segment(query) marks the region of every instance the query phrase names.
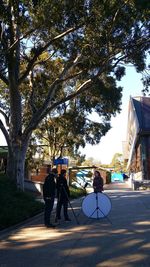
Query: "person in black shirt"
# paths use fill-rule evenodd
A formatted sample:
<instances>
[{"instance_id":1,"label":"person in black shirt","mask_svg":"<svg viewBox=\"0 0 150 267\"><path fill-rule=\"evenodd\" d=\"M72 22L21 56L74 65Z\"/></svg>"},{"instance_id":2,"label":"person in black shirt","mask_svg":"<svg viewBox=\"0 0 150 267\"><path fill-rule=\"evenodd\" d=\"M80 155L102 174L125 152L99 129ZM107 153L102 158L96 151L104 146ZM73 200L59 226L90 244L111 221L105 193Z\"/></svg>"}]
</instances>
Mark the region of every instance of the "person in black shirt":
<instances>
[{"instance_id":1,"label":"person in black shirt","mask_svg":"<svg viewBox=\"0 0 150 267\"><path fill-rule=\"evenodd\" d=\"M65 221L71 221L71 220L68 216L68 205L70 194L69 187L67 183L66 174L66 170L62 169L60 174L58 178L57 179L56 187L57 191L57 200L56 217L55 222L56 222L61 219L61 209L63 205L63 207Z\"/></svg>"},{"instance_id":2,"label":"person in black shirt","mask_svg":"<svg viewBox=\"0 0 150 267\"><path fill-rule=\"evenodd\" d=\"M55 196L55 191L56 187L55 178L57 175L57 170L55 169L53 169L45 179L43 186L43 198L45 203L44 218L44 223L46 227L54 227L56 226L51 223L50 222L51 213L53 209Z\"/></svg>"}]
</instances>

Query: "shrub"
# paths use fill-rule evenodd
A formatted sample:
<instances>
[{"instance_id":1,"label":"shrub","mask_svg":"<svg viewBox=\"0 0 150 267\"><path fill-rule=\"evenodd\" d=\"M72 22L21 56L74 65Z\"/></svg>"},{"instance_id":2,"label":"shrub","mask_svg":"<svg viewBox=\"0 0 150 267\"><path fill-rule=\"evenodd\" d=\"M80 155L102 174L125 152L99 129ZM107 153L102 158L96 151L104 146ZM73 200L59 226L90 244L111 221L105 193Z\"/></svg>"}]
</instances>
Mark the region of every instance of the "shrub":
<instances>
[{"instance_id":1,"label":"shrub","mask_svg":"<svg viewBox=\"0 0 150 267\"><path fill-rule=\"evenodd\" d=\"M86 190L81 188L78 188L74 186L70 186L70 197L72 198L76 198L86 195Z\"/></svg>"},{"instance_id":2,"label":"shrub","mask_svg":"<svg viewBox=\"0 0 150 267\"><path fill-rule=\"evenodd\" d=\"M30 193L26 192L23 192L16 188L16 186L14 182L5 175L0 175L0 201L1 205L0 220L0 230L18 223L37 214L43 210L44 204L36 200L34 196Z\"/></svg>"}]
</instances>

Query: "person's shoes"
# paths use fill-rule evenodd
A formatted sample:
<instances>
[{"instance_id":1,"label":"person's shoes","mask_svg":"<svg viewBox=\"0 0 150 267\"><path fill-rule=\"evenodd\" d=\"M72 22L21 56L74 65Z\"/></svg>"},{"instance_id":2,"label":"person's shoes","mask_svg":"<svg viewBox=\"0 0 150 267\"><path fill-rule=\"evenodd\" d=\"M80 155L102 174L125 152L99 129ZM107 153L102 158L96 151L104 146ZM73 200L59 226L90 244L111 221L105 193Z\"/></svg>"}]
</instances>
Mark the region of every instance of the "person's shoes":
<instances>
[{"instance_id":1,"label":"person's shoes","mask_svg":"<svg viewBox=\"0 0 150 267\"><path fill-rule=\"evenodd\" d=\"M51 224L46 225L47 228L55 228L56 226L56 225L49 223Z\"/></svg>"},{"instance_id":2,"label":"person's shoes","mask_svg":"<svg viewBox=\"0 0 150 267\"><path fill-rule=\"evenodd\" d=\"M72 220L70 218L66 218L65 221L66 222L70 222Z\"/></svg>"}]
</instances>

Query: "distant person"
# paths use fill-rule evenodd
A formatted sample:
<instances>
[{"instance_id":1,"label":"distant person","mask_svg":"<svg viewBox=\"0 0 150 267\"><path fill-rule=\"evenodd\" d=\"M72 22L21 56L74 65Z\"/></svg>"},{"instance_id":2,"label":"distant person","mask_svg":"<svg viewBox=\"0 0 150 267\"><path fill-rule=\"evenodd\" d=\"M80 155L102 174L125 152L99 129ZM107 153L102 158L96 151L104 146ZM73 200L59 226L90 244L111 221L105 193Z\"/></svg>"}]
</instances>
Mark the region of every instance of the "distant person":
<instances>
[{"instance_id":1,"label":"distant person","mask_svg":"<svg viewBox=\"0 0 150 267\"><path fill-rule=\"evenodd\" d=\"M63 207L64 217L65 221L71 221L71 220L68 216L68 205L70 194L69 187L67 183L66 174L66 170L62 169L60 174L57 179L56 187L57 191L57 200L56 217L55 222L59 222L57 221L61 219L61 211L63 205Z\"/></svg>"},{"instance_id":2,"label":"distant person","mask_svg":"<svg viewBox=\"0 0 150 267\"><path fill-rule=\"evenodd\" d=\"M94 173L93 185L94 193L102 192L103 190L103 179L100 174L100 172L96 170Z\"/></svg>"},{"instance_id":3,"label":"distant person","mask_svg":"<svg viewBox=\"0 0 150 267\"><path fill-rule=\"evenodd\" d=\"M46 227L51 228L51 227L53 228L56 226L52 224L50 220L51 218L51 213L53 209L55 196L55 191L56 187L55 178L57 175L57 170L55 169L51 169L53 170L49 172L48 176L46 176L43 186L43 198L45 203L44 218L44 223Z\"/></svg>"},{"instance_id":4,"label":"distant person","mask_svg":"<svg viewBox=\"0 0 150 267\"><path fill-rule=\"evenodd\" d=\"M126 180L130 177L128 176L127 176L124 172L123 175L123 179Z\"/></svg>"}]
</instances>

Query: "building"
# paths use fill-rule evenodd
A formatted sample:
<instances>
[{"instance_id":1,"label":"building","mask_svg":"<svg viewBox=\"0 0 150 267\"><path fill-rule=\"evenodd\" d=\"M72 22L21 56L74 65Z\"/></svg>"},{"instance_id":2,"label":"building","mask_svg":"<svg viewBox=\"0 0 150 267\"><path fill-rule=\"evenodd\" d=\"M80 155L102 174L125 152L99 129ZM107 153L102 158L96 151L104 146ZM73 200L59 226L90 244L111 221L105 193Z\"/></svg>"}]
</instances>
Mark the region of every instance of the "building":
<instances>
[{"instance_id":1,"label":"building","mask_svg":"<svg viewBox=\"0 0 150 267\"><path fill-rule=\"evenodd\" d=\"M142 180L140 181L150 180L150 97L147 97L141 96L139 97L130 97L128 115L127 136L126 141L124 144L124 158L127 162L127 166L128 170L133 176L133 180Z\"/></svg>"}]
</instances>

